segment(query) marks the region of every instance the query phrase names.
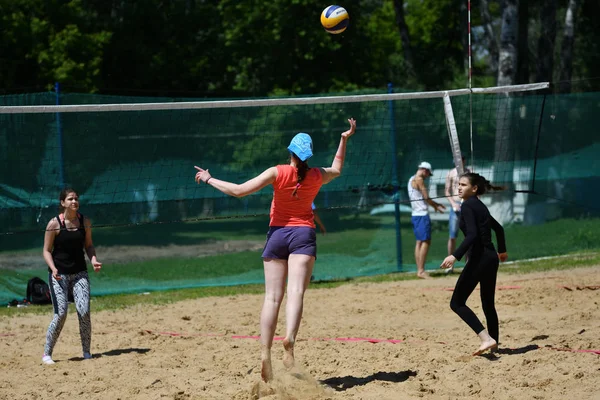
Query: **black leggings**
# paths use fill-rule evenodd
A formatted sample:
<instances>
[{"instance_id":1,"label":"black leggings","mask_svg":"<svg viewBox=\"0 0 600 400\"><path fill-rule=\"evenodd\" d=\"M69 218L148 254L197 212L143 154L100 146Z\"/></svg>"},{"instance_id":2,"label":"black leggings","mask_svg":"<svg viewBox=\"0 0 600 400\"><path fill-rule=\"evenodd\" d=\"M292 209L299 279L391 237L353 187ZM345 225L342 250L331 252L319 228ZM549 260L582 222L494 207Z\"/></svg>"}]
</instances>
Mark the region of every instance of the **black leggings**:
<instances>
[{"instance_id":1,"label":"black leggings","mask_svg":"<svg viewBox=\"0 0 600 400\"><path fill-rule=\"evenodd\" d=\"M484 327L476 315L466 304L467 300L479 282L482 307L486 318L489 335L499 343L499 325L497 313L495 307L495 291L498 267L499 265L498 255L494 250L486 248L483 253L470 257L457 281L451 300L450 305L451 309L461 317L471 328L474 332L478 334L484 330Z\"/></svg>"}]
</instances>

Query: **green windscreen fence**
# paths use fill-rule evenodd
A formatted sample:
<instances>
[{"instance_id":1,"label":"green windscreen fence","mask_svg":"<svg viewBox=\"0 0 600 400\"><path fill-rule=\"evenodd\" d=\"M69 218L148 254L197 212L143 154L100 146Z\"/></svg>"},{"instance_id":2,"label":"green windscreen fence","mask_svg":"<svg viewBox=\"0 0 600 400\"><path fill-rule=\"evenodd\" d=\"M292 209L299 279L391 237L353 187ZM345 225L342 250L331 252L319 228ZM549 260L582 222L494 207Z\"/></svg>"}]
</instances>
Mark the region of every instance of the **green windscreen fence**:
<instances>
[{"instance_id":1,"label":"green windscreen fence","mask_svg":"<svg viewBox=\"0 0 600 400\"><path fill-rule=\"evenodd\" d=\"M313 277L318 281L415 270L414 243L406 185L422 160L431 163L435 173L428 183L430 196L448 206L444 190L446 174L454 167L443 100L440 96L390 100L366 96L340 97L340 102L304 98L288 104L265 105L254 99L222 106L216 101L206 108L189 108L175 99L122 97L82 94L35 93L0 97L0 106L79 105L149 103L131 111L107 111L95 108L72 112L30 112L0 113L0 302L24 298L27 280L36 275L48 281L47 267L42 257L44 231L49 220L58 214L59 192L64 185L74 188L80 196L81 212L92 220L93 240L104 269L96 274L90 272L93 295L138 292L215 285L230 285L263 282L261 252L268 226L272 191L270 187L243 198L231 198L206 185L194 183L195 165L208 168L213 176L241 184L271 166L290 161L286 147L297 132L308 132L314 140L314 156L308 161L311 166L330 166L349 117L357 118L358 131L349 141L343 176L324 186L315 201L316 210L326 226L326 233L318 236L318 256ZM600 146L596 118L600 113L600 93L554 94L527 91L504 94L451 95L451 104L461 151L467 160L467 166L507 190L483 197L495 217L505 224L510 259L515 260L595 250L600 242L599 206ZM448 212L433 215L433 237L426 268L435 270L447 253ZM173 108L156 110L153 105L167 103Z\"/></svg>"}]
</instances>

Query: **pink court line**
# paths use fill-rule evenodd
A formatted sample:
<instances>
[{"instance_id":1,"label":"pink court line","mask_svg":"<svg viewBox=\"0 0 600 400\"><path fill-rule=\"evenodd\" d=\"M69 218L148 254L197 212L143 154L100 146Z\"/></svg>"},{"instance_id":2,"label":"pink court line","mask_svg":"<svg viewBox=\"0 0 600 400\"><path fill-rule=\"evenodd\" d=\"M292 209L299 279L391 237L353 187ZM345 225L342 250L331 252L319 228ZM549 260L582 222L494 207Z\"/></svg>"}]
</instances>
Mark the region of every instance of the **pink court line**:
<instances>
[{"instance_id":1,"label":"pink court line","mask_svg":"<svg viewBox=\"0 0 600 400\"><path fill-rule=\"evenodd\" d=\"M574 352L581 353L590 353L600 355L600 350L592 349L577 349L561 348L549 347L545 347L545 348L558 351Z\"/></svg>"},{"instance_id":2,"label":"pink court line","mask_svg":"<svg viewBox=\"0 0 600 400\"><path fill-rule=\"evenodd\" d=\"M260 339L260 336L252 335L233 335L229 338L238 339L253 339L257 340ZM284 337L274 337L273 340L276 341L280 341L284 339Z\"/></svg>"},{"instance_id":3,"label":"pink court line","mask_svg":"<svg viewBox=\"0 0 600 400\"><path fill-rule=\"evenodd\" d=\"M165 331L159 332L155 332L151 330L142 330L145 332L149 334L155 334L164 336L181 337L223 337L226 335L222 334L216 334L206 333L208 334L196 333L175 332Z\"/></svg>"},{"instance_id":4,"label":"pink court line","mask_svg":"<svg viewBox=\"0 0 600 400\"><path fill-rule=\"evenodd\" d=\"M0 333L0 337L5 337L16 336L16 334L10 333Z\"/></svg>"},{"instance_id":5,"label":"pink court line","mask_svg":"<svg viewBox=\"0 0 600 400\"><path fill-rule=\"evenodd\" d=\"M346 338L312 338L309 340L322 341L329 341L352 342L359 342L380 343L393 343L393 344L406 342L404 340L388 339L367 338L359 337L348 337Z\"/></svg>"},{"instance_id":6,"label":"pink court line","mask_svg":"<svg viewBox=\"0 0 600 400\"><path fill-rule=\"evenodd\" d=\"M520 289L523 287L519 286L498 286L497 285L496 290L511 290ZM452 291L455 289L452 287L447 287L441 288L432 287L428 288L423 288L423 290L439 290L448 291ZM479 287L477 287L476 290L479 290Z\"/></svg>"},{"instance_id":7,"label":"pink court line","mask_svg":"<svg viewBox=\"0 0 600 400\"><path fill-rule=\"evenodd\" d=\"M353 337L339 337L335 338L311 338L305 340L322 341L356 342L383 343L394 343L392 344L412 342L413 343L426 343L426 341L416 340L381 339L375 338ZM171 332L169 331L155 332L151 330L144 330L146 333L166 336L179 337L227 337L222 334L212 334L190 333ZM248 339L259 340L261 336L255 335L233 335L228 338L237 339ZM280 341L285 338L281 336L277 336L272 340L276 341ZM447 344L444 342L435 342L439 344Z\"/></svg>"},{"instance_id":8,"label":"pink court line","mask_svg":"<svg viewBox=\"0 0 600 400\"><path fill-rule=\"evenodd\" d=\"M531 281L546 280L559 279L563 279L563 277L557 276L542 276L544 277L528 278L513 280L513 282L522 282Z\"/></svg>"},{"instance_id":9,"label":"pink court line","mask_svg":"<svg viewBox=\"0 0 600 400\"><path fill-rule=\"evenodd\" d=\"M366 338L352 337L345 338L311 338L307 340L322 341L331 341L354 342L364 342L377 343L384 342L395 343L399 343L404 342L403 340L387 339ZM256 340L260 339L260 336L254 335L234 335L230 338L237 339L252 339ZM274 337L274 341L279 341L284 339L284 337L278 336L279 337Z\"/></svg>"},{"instance_id":10,"label":"pink court line","mask_svg":"<svg viewBox=\"0 0 600 400\"><path fill-rule=\"evenodd\" d=\"M321 341L356 342L383 343L390 343L394 344L403 343L427 343L427 341L419 340L378 339L376 338L354 337L338 337L336 338L311 338L306 340ZM173 332L155 332L151 330L144 330L144 332L151 334L163 335L175 337L227 337L223 334L206 334L194 333L196 334ZM542 348L550 350L581 353L588 353L600 355L600 350L592 349L580 349L558 348L548 346L544 347L538 347L538 349ZM257 340L261 337L257 335L233 335L228 338L237 339L250 339ZM274 337L274 341L280 341L285 338L281 336ZM445 342L434 342L438 344L448 344Z\"/></svg>"}]
</instances>

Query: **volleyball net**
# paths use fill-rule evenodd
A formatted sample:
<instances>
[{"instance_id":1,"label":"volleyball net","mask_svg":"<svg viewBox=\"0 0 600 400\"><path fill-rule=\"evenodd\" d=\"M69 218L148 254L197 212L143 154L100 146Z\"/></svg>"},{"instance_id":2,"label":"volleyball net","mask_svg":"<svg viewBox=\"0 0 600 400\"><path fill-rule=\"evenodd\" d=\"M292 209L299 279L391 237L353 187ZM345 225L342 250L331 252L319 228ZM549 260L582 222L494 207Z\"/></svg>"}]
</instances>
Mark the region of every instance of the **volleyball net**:
<instances>
[{"instance_id":1,"label":"volleyball net","mask_svg":"<svg viewBox=\"0 0 600 400\"><path fill-rule=\"evenodd\" d=\"M593 122L600 105L598 93L564 95L546 94L547 83L493 88L414 93L377 93L335 96L207 101L186 101L94 95L42 93L0 97L0 241L1 297L18 297L16 289L32 273L45 276L41 250L46 223L58 213L58 194L62 187L72 187L80 194L81 212L92 220L98 257L111 260L93 287L97 294L197 286L262 282L259 243L264 242L272 193L268 188L241 199L229 197L206 185L194 183L194 164L209 169L216 178L241 183L273 165L288 162L287 144L297 132L308 132L314 140L314 156L308 161L311 166L330 166L342 131L348 129L347 118L356 117L359 129L349 142L343 175L322 188L314 203L327 228L327 235L319 239L319 256L315 273L316 279L337 279L415 269L407 183L421 161L432 163L434 176L429 179L429 196L448 206L444 189L446 175L464 155L467 167L508 190L484 198L495 216L517 235L527 235L547 222L572 226L557 228L562 234L574 228L581 237L581 217L598 217L599 211L594 198L598 179L598 138ZM428 258L428 268L435 268L446 254L448 214L435 214L432 248ZM584 224L584 238L562 247L551 246L559 254L595 246L598 229ZM513 259L549 255L546 246L536 252L534 243L530 248L513 247ZM175 263L169 276L154 271L167 260ZM203 252L207 246L223 250Z\"/></svg>"}]
</instances>

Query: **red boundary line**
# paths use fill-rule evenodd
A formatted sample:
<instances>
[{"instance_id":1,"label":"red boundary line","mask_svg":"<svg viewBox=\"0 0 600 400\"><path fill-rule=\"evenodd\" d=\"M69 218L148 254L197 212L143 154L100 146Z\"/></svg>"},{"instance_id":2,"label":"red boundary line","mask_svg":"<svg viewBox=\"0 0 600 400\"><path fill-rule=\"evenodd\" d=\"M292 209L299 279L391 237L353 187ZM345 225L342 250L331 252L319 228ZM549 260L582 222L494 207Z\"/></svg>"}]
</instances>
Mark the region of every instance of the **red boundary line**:
<instances>
[{"instance_id":1,"label":"red boundary line","mask_svg":"<svg viewBox=\"0 0 600 400\"><path fill-rule=\"evenodd\" d=\"M497 285L496 290L505 290L522 289L522 286L498 286ZM453 291L455 287L444 287L440 288L436 287L429 287L427 288L423 288L423 290L436 290ZM477 287L476 290L479 290L479 287Z\"/></svg>"},{"instance_id":2,"label":"red boundary line","mask_svg":"<svg viewBox=\"0 0 600 400\"><path fill-rule=\"evenodd\" d=\"M381 343L390 343L394 344L403 343L426 343L426 341L418 340L379 339L375 338L351 337L338 337L336 338L311 338L306 340L321 341L356 342ZM224 334L210 334L173 332L169 331L156 332L146 329L142 331L149 334L176 337L228 337ZM560 348L548 346L540 347L538 345L538 349L544 349L567 352L588 353L600 355L600 349L580 349ZM250 339L257 340L261 337L257 335L232 335L228 338L235 339ZM16 334L10 333L0 333L0 337L16 336ZM284 337L278 336L273 339L279 341L284 339ZM434 342L438 344L448 344L444 342Z\"/></svg>"},{"instance_id":3,"label":"red boundary line","mask_svg":"<svg viewBox=\"0 0 600 400\"><path fill-rule=\"evenodd\" d=\"M426 341L416 340L381 339L374 338L352 337L338 337L336 338L311 338L306 340L323 341L356 342L383 343L390 343L394 344L403 343L426 343ZM177 337L191 337L189 336L202 337L208 336L213 337L228 337L223 334L193 334L173 332L156 332L149 330L145 330L143 331L150 334L163 335ZM600 355L600 349L579 349L559 348L548 346L540 347L539 345L537 349L545 349L559 351L582 353L590 353ZM257 340L261 337L257 335L233 335L228 338L237 339L250 339ZM279 341L284 339L284 337L276 336L273 341ZM448 344L444 342L434 342L438 344Z\"/></svg>"},{"instance_id":4,"label":"red boundary line","mask_svg":"<svg viewBox=\"0 0 600 400\"><path fill-rule=\"evenodd\" d=\"M548 346L544 347L544 348L552 350L561 351L571 352L586 353L590 353L600 355L600 350L592 349L575 349L563 348L559 348Z\"/></svg>"},{"instance_id":5,"label":"red boundary line","mask_svg":"<svg viewBox=\"0 0 600 400\"><path fill-rule=\"evenodd\" d=\"M386 343L391 343L395 344L400 343L426 343L426 341L416 340L381 339L373 338L351 337L339 337L335 338L318 338L300 339L298 340L327 341L352 342ZM145 329L144 332L150 334L175 337L227 337L233 339L250 339L257 340L261 337L257 335L234 335L228 336L224 334L212 334L190 333L185 333L165 331L157 332ZM280 341L285 338L282 336L277 336L272 340L276 341ZM440 344L447 344L444 342L434 342Z\"/></svg>"}]
</instances>

